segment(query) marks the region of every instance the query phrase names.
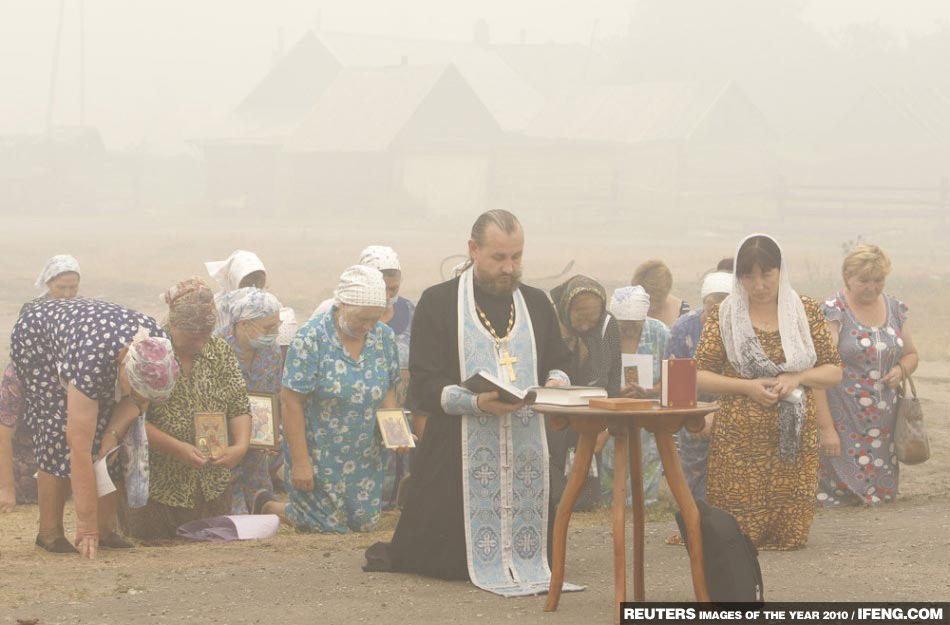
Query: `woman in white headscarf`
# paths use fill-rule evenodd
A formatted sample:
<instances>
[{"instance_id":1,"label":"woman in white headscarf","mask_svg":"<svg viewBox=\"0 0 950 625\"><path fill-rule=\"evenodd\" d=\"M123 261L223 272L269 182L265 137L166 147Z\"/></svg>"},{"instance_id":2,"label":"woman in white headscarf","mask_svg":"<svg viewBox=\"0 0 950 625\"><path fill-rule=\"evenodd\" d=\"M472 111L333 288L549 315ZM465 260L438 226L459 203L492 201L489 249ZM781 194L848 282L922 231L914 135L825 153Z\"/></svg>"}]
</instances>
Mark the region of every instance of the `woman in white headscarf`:
<instances>
[{"instance_id":1,"label":"woman in white headscarf","mask_svg":"<svg viewBox=\"0 0 950 625\"><path fill-rule=\"evenodd\" d=\"M24 422L25 399L23 390L11 361L4 372L0 388L0 514L12 511L15 505L37 503L37 482L34 476L37 472L31 432ZM70 255L55 255L48 260L35 283L36 289L45 289L41 296L23 305L21 315L31 305L50 299L67 299L77 296L80 282L80 269L78 261Z\"/></svg>"},{"instance_id":2,"label":"woman in white headscarf","mask_svg":"<svg viewBox=\"0 0 950 625\"><path fill-rule=\"evenodd\" d=\"M209 261L204 264L210 277L214 279L220 287L220 291L215 295L215 304L218 316L218 320L215 329L219 333L229 325L230 296L235 290L251 287L262 289L266 287L266 270L260 258L252 252L241 250L235 250L225 261Z\"/></svg>"},{"instance_id":3,"label":"woman in white headscarf","mask_svg":"<svg viewBox=\"0 0 950 625\"><path fill-rule=\"evenodd\" d=\"M839 358L818 302L798 295L790 285L786 261L775 239L762 234L749 236L740 244L735 259L735 278L730 295L708 315L696 353L699 391L720 395L720 406L713 428L708 465L707 502L731 513L760 550L790 550L806 545L814 512L818 465L817 423L812 389L824 389L839 383L842 376Z\"/></svg>"},{"instance_id":4,"label":"woman in white headscarf","mask_svg":"<svg viewBox=\"0 0 950 625\"><path fill-rule=\"evenodd\" d=\"M663 322L647 316L650 308L650 296L641 285L620 288L615 290L610 303L610 312L618 321L622 354L638 354L651 356L653 363L653 389L647 390L623 376L621 395L628 397L657 397L662 359L666 353L670 332ZM653 505L656 501L661 475L661 463L653 435L643 431L641 438L644 496L644 505ZM602 480L603 495L608 500L612 500L613 486L613 439L605 432L599 436L597 450L601 449L604 468ZM631 493L628 486L628 501Z\"/></svg>"},{"instance_id":5,"label":"woman in white headscarf","mask_svg":"<svg viewBox=\"0 0 950 625\"><path fill-rule=\"evenodd\" d=\"M397 347L392 329L379 321L387 305L386 286L381 273L374 268L358 265L343 271L330 312L311 320L299 330L288 351L283 378L282 413L284 430L285 476L290 503L276 503L263 491L255 498L254 512L275 513L299 530L332 533L363 532L372 530L380 519L383 470L381 458L382 444L376 425L376 411L381 408L396 409L398 405L395 389L401 377Z\"/></svg>"},{"instance_id":6,"label":"woman in white headscarf","mask_svg":"<svg viewBox=\"0 0 950 625\"><path fill-rule=\"evenodd\" d=\"M281 304L273 294L255 287L246 287L230 294L229 324L218 333L230 346L236 357L249 393L280 394L283 365L282 350L278 344ZM233 469L231 514L247 514L252 508L254 495L262 490L272 495L273 491L269 465L273 453L263 449L250 449L237 467ZM252 440L254 435L252 422Z\"/></svg>"}]
</instances>

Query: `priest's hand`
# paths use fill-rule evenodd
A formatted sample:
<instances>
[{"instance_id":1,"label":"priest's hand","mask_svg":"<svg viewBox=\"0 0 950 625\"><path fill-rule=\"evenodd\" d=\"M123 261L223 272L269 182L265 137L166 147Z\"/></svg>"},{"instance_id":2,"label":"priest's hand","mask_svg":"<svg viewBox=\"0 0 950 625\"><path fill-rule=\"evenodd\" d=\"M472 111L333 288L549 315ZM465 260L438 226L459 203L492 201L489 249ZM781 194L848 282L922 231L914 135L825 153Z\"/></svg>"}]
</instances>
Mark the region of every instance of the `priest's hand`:
<instances>
[{"instance_id":1,"label":"priest's hand","mask_svg":"<svg viewBox=\"0 0 950 625\"><path fill-rule=\"evenodd\" d=\"M509 403L499 400L499 393L495 391L491 392L479 393L477 396L477 406L480 411L501 417L515 412L525 405L525 402Z\"/></svg>"},{"instance_id":2,"label":"priest's hand","mask_svg":"<svg viewBox=\"0 0 950 625\"><path fill-rule=\"evenodd\" d=\"M570 385L561 379L551 378L545 383L544 387L565 387Z\"/></svg>"}]
</instances>

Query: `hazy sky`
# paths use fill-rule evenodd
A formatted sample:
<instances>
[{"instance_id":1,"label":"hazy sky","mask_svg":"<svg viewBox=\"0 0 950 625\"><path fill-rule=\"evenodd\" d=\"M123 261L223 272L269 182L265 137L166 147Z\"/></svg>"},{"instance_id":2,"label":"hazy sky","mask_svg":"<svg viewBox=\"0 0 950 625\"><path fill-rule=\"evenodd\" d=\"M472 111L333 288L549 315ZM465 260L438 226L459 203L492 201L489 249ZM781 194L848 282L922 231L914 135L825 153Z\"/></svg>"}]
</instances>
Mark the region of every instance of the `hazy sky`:
<instances>
[{"instance_id":1,"label":"hazy sky","mask_svg":"<svg viewBox=\"0 0 950 625\"><path fill-rule=\"evenodd\" d=\"M242 95L268 70L281 28L288 46L320 18L324 28L331 30L470 40L474 22L481 17L488 21L493 41L516 41L524 28L529 42L558 41L588 42L591 34L603 39L623 33L637 2L630 0L467 0L234 0L92 0L86 3L86 122L99 127L109 147L121 149L144 144L150 148L173 149L185 137L198 137L211 121L233 108ZM44 126L59 0L0 0L0 78L4 87L0 103L0 132L36 132ZM809 0L805 15L825 32L856 22L876 21L898 34L930 31L938 21L950 23L950 2L939 0ZM67 0L54 117L55 123L69 125L79 122L78 0Z\"/></svg>"}]
</instances>

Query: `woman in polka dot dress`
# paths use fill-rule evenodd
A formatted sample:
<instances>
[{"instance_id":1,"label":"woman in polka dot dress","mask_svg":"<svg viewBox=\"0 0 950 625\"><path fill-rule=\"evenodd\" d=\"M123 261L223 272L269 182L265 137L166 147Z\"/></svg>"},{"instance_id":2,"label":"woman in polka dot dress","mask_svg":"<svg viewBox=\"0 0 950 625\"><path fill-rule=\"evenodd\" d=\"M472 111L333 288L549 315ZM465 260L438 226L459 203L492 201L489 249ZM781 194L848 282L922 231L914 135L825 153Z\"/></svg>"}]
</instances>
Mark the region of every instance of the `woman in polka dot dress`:
<instances>
[{"instance_id":1,"label":"woman in polka dot dress","mask_svg":"<svg viewBox=\"0 0 950 625\"><path fill-rule=\"evenodd\" d=\"M835 331L838 350L845 367L842 384L827 390L827 400L840 446L827 444L832 433L822 432L822 452L819 468L818 504L827 507L895 502L897 496L899 471L894 442L897 397L896 390L903 378L900 363L911 373L917 368L918 357L906 324L907 307L894 297L883 293L885 279L890 270L890 260L878 246L858 245L846 258L843 266L845 290L823 304L823 312ZM817 397L820 411L824 402Z\"/></svg>"}]
</instances>

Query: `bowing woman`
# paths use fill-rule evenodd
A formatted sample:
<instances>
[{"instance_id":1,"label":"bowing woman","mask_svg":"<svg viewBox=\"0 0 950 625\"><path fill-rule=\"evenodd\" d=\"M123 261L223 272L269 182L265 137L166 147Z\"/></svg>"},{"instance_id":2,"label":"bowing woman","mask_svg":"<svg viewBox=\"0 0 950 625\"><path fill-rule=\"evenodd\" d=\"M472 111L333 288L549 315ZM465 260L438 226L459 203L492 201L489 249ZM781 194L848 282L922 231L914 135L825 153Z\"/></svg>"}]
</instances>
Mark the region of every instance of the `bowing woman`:
<instances>
[{"instance_id":1,"label":"bowing woman","mask_svg":"<svg viewBox=\"0 0 950 625\"><path fill-rule=\"evenodd\" d=\"M114 532L115 495L98 498L92 460L117 445L137 416L153 401L167 397L175 387L179 369L166 334L152 318L110 303L82 298L48 300L31 305L17 320L11 340L11 358L24 390L26 424L32 431L38 470L39 531L35 544L51 552L74 553L78 550L64 537L63 514L68 489L71 485L77 514L76 546L83 557L95 558L99 546L121 548L132 546Z\"/></svg>"},{"instance_id":2,"label":"bowing woman","mask_svg":"<svg viewBox=\"0 0 950 625\"><path fill-rule=\"evenodd\" d=\"M735 259L735 276L731 293L707 317L696 353L699 391L720 395L720 407L714 424L708 464L707 502L731 513L760 550L791 550L806 545L815 507L815 491L818 474L818 431L813 389L825 389L841 382L841 363L818 302L798 295L790 284L786 262L778 243L767 235L751 235L740 244Z\"/></svg>"}]
</instances>

